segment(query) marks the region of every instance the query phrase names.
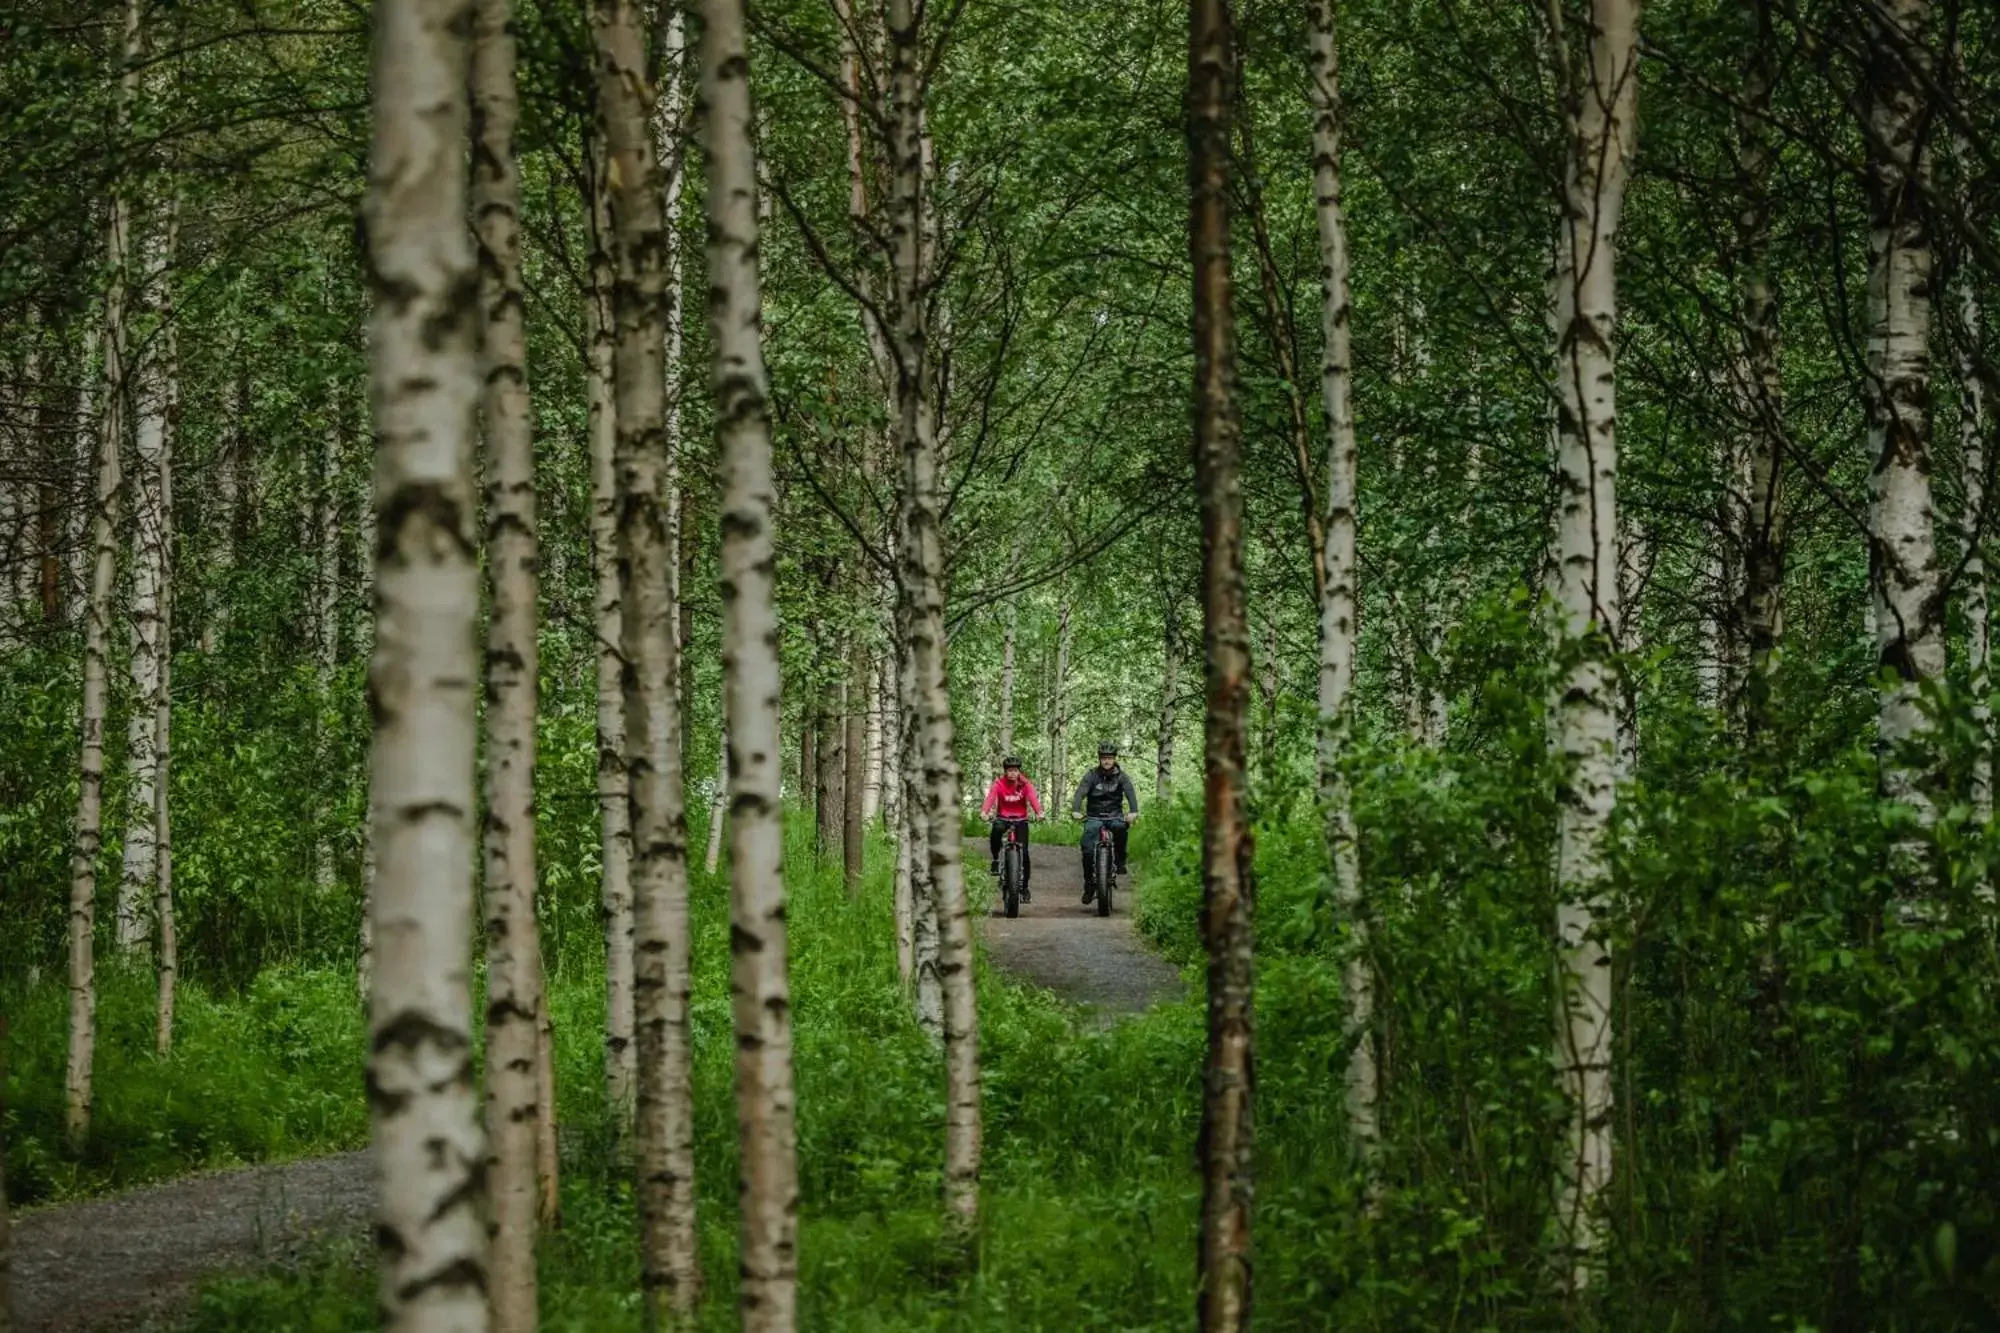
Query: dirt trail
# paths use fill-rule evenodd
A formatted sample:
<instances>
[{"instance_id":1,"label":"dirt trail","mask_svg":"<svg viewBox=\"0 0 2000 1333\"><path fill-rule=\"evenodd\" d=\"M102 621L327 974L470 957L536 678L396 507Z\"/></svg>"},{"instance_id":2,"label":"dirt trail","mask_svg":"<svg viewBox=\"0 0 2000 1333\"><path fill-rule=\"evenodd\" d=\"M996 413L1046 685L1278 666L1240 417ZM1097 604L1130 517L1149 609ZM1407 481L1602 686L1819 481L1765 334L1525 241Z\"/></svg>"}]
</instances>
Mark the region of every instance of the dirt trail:
<instances>
[{"instance_id":1,"label":"dirt trail","mask_svg":"<svg viewBox=\"0 0 2000 1333\"><path fill-rule=\"evenodd\" d=\"M323 1158L203 1174L111 1197L22 1212L14 1217L14 1274L17 1326L29 1333L80 1333L84 1330L130 1329L184 1307L202 1280L229 1271L252 1271L295 1254L328 1233L359 1232L373 1204L368 1155L358 1152Z\"/></svg>"},{"instance_id":2,"label":"dirt trail","mask_svg":"<svg viewBox=\"0 0 2000 1333\"><path fill-rule=\"evenodd\" d=\"M1098 918L1095 907L1082 905L1082 862L1076 847L1042 844L1032 849L1031 899L1012 920L999 914L997 889L992 913L980 922L990 958L997 966L1089 1008L1106 1024L1182 995L1180 972L1145 946L1132 921L1135 878L1119 878L1112 917ZM966 843L965 855L969 881L990 883L988 845L983 839Z\"/></svg>"}]
</instances>

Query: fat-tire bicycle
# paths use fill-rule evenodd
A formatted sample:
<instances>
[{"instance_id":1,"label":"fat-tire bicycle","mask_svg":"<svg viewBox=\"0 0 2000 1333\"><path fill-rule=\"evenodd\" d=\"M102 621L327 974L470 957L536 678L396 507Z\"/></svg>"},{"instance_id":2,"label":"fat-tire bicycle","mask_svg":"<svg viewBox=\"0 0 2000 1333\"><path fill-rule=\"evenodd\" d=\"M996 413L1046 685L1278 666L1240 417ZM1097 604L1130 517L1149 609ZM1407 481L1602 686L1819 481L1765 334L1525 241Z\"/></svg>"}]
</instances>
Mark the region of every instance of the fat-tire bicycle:
<instances>
[{"instance_id":1,"label":"fat-tire bicycle","mask_svg":"<svg viewBox=\"0 0 2000 1333\"><path fill-rule=\"evenodd\" d=\"M1094 900L1098 917L1109 917L1113 910L1113 892L1117 870L1115 832L1128 826L1125 819L1105 819L1100 824L1097 840L1091 851L1095 890Z\"/></svg>"},{"instance_id":2,"label":"fat-tire bicycle","mask_svg":"<svg viewBox=\"0 0 2000 1333\"><path fill-rule=\"evenodd\" d=\"M1025 849L1022 843L1022 829L1020 824L1009 820L1005 825L1000 865L1000 881L1004 913L1007 918L1018 918L1024 882Z\"/></svg>"}]
</instances>

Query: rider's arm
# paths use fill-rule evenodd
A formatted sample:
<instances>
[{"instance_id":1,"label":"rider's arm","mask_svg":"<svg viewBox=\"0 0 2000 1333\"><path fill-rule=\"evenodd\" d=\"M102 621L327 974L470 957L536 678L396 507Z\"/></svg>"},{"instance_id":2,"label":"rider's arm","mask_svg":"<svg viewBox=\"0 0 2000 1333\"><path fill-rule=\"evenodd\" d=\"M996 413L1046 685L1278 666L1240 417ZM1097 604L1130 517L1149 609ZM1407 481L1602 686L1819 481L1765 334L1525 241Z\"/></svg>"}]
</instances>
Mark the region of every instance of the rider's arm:
<instances>
[{"instance_id":1,"label":"rider's arm","mask_svg":"<svg viewBox=\"0 0 2000 1333\"><path fill-rule=\"evenodd\" d=\"M996 780L989 788L980 812L981 818L989 817L995 807L1000 795L1000 783Z\"/></svg>"},{"instance_id":2,"label":"rider's arm","mask_svg":"<svg viewBox=\"0 0 2000 1333\"><path fill-rule=\"evenodd\" d=\"M1130 775L1121 771L1120 776L1123 794L1131 815L1139 814L1139 804L1136 794L1136 789Z\"/></svg>"},{"instance_id":3,"label":"rider's arm","mask_svg":"<svg viewBox=\"0 0 2000 1333\"><path fill-rule=\"evenodd\" d=\"M1031 781L1024 779L1025 801L1030 811L1037 817L1042 816L1043 812L1036 789Z\"/></svg>"},{"instance_id":4,"label":"rider's arm","mask_svg":"<svg viewBox=\"0 0 2000 1333\"><path fill-rule=\"evenodd\" d=\"M1083 778L1079 781L1072 799L1072 817L1080 817L1083 812L1083 806L1085 795L1090 783L1090 774L1086 773Z\"/></svg>"}]
</instances>

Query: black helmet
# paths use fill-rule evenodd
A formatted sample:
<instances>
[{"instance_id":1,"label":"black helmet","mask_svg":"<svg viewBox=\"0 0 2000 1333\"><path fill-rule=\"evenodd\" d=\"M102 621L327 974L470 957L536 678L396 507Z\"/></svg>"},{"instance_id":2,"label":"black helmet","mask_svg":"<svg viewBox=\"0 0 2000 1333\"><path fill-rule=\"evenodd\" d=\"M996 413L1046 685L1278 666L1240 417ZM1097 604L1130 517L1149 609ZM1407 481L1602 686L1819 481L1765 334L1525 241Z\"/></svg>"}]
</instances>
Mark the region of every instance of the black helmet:
<instances>
[{"instance_id":1,"label":"black helmet","mask_svg":"<svg viewBox=\"0 0 2000 1333\"><path fill-rule=\"evenodd\" d=\"M1098 749L1099 758L1109 755L1115 757L1118 753L1118 748L1116 744L1108 739L1100 742Z\"/></svg>"},{"instance_id":2,"label":"black helmet","mask_svg":"<svg viewBox=\"0 0 2000 1333\"><path fill-rule=\"evenodd\" d=\"M1024 767L1019 757L1011 754L1005 757L1002 762L1003 769L1018 768Z\"/></svg>"}]
</instances>

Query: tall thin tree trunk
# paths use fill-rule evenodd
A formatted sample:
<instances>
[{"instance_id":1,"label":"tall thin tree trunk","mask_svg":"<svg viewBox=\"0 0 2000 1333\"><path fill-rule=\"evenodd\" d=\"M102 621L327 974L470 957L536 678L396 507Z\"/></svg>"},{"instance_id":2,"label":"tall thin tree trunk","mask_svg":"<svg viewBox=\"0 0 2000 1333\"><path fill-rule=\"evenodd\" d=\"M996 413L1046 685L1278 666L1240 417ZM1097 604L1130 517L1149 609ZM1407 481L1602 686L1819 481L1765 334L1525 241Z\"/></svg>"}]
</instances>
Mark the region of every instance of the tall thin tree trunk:
<instances>
[{"instance_id":1,"label":"tall thin tree trunk","mask_svg":"<svg viewBox=\"0 0 2000 1333\"><path fill-rule=\"evenodd\" d=\"M903 460L901 584L909 609L909 641L915 688L910 698L922 774L912 791L925 805L930 882L937 919L946 1070L945 1219L948 1244L969 1258L978 1231L981 1142L978 1041L972 952L959 827L960 785L947 683L943 576L944 550L924 285L927 275L923 111L924 74L919 11L912 0L888 0L885 13L890 56L893 209L890 228L895 317L897 440Z\"/></svg>"},{"instance_id":2,"label":"tall thin tree trunk","mask_svg":"<svg viewBox=\"0 0 2000 1333\"><path fill-rule=\"evenodd\" d=\"M369 682L374 739L370 792L379 879L373 901L376 946L368 1082L373 1123L381 1323L392 1333L487 1329L486 1150L472 1065L471 944L474 922L476 617L478 608L473 451L479 395L477 268L466 223L467 84L472 0L384 0L375 8L374 131L365 214L375 306L369 332L378 513L377 622Z\"/></svg>"},{"instance_id":3,"label":"tall thin tree trunk","mask_svg":"<svg viewBox=\"0 0 2000 1333\"><path fill-rule=\"evenodd\" d=\"M1743 71L1742 105L1738 115L1738 176L1741 195L1736 236L1740 275L1738 284L1743 332L1736 383L1743 426L1739 467L1746 498L1739 511L1747 523L1739 538L1741 579L1733 630L1743 658L1737 705L1751 730L1760 728L1768 708L1770 672L1782 632L1786 518L1782 464L1783 410L1779 347L1779 292L1768 258L1772 208L1770 182L1776 155L1769 142L1768 109L1775 80L1770 0L1748 0L1754 31Z\"/></svg>"},{"instance_id":4,"label":"tall thin tree trunk","mask_svg":"<svg viewBox=\"0 0 2000 1333\"><path fill-rule=\"evenodd\" d=\"M237 532L243 446L248 430L250 386L248 366L239 362L232 392L229 427L219 444L215 467L216 488L212 514L207 520L215 530L208 549L208 580L212 588L202 619L199 650L206 656L215 653L228 609L228 583L237 561Z\"/></svg>"},{"instance_id":5,"label":"tall thin tree trunk","mask_svg":"<svg viewBox=\"0 0 2000 1333\"><path fill-rule=\"evenodd\" d=\"M817 766L815 779L817 820L817 851L822 858L830 858L841 845L844 820L845 732L843 717L845 711L844 682L830 675L822 682L816 716L815 754Z\"/></svg>"},{"instance_id":6,"label":"tall thin tree trunk","mask_svg":"<svg viewBox=\"0 0 2000 1333\"><path fill-rule=\"evenodd\" d=\"M858 896L862 880L865 818L863 788L866 782L868 701L871 691L870 661L866 639L857 636L851 650L850 676L846 692L842 826L843 866L846 891L850 898Z\"/></svg>"},{"instance_id":7,"label":"tall thin tree trunk","mask_svg":"<svg viewBox=\"0 0 2000 1333\"><path fill-rule=\"evenodd\" d=\"M315 728L316 766L323 775L331 768L331 727L334 681L339 655L338 617L340 532L339 462L341 451L340 404L338 391L330 391L318 465L318 489L312 515L316 529L314 613L315 645L315 686L319 717ZM326 802L314 814L313 883L322 894L331 894L337 881L332 802Z\"/></svg>"},{"instance_id":8,"label":"tall thin tree trunk","mask_svg":"<svg viewBox=\"0 0 2000 1333\"><path fill-rule=\"evenodd\" d=\"M1379 1152L1379 1076L1374 1029L1374 976L1351 795L1342 762L1352 739L1358 600L1358 456L1352 400L1353 379L1348 245L1342 199L1342 148L1344 129L1334 0L1313 0L1309 13L1315 207L1319 240L1323 338L1322 393L1328 428L1324 531L1327 535L1325 593L1319 605L1318 786L1330 877L1330 899L1344 933L1341 972L1348 1050L1343 1089L1351 1147L1372 1190L1377 1178Z\"/></svg>"},{"instance_id":9,"label":"tall thin tree trunk","mask_svg":"<svg viewBox=\"0 0 2000 1333\"><path fill-rule=\"evenodd\" d=\"M86 315L83 319L73 442L74 480L70 494L76 502L67 506L63 538L67 555L67 595L73 619L87 622L91 572L90 516L94 513L95 460L108 403L100 397L110 376L101 362L107 358L102 335L107 323ZM113 225L121 223L114 201Z\"/></svg>"},{"instance_id":10,"label":"tall thin tree trunk","mask_svg":"<svg viewBox=\"0 0 2000 1333\"><path fill-rule=\"evenodd\" d=\"M157 718L160 705L163 652L161 598L170 516L162 505L168 390L164 361L157 343L157 317L164 312L157 294L166 281L171 258L165 251L165 229L155 227L142 245L137 302L148 317L131 365L135 472L130 603L132 705L128 715L126 760L129 773L121 877L115 917L117 950L129 958L148 943L157 866Z\"/></svg>"},{"instance_id":11,"label":"tall thin tree trunk","mask_svg":"<svg viewBox=\"0 0 2000 1333\"><path fill-rule=\"evenodd\" d=\"M1936 558L1930 451L1930 350L1934 253L1921 194L1931 173L1927 148L1930 0L1888 0L1875 21L1899 31L1872 41L1863 89L1869 210L1867 363L1864 390L1870 457L1871 580L1879 661L1896 679L1878 698L1877 740L1883 795L1910 807L1925 826L1935 817L1926 757L1912 766L1910 747L1925 744L1930 727L1920 703L1921 684L1941 677L1946 663L1942 575ZM1898 873L1912 889L1926 878L1918 839L1900 847Z\"/></svg>"},{"instance_id":12,"label":"tall thin tree trunk","mask_svg":"<svg viewBox=\"0 0 2000 1333\"><path fill-rule=\"evenodd\" d=\"M1049 702L1049 752L1052 771L1057 784L1068 781L1071 776L1068 747L1069 715L1068 682L1072 640L1072 602L1066 585L1059 593L1057 636L1053 681Z\"/></svg>"},{"instance_id":13,"label":"tall thin tree trunk","mask_svg":"<svg viewBox=\"0 0 2000 1333\"><path fill-rule=\"evenodd\" d=\"M635 944L635 1028L638 1076L636 1129L643 1296L649 1317L670 1326L690 1323L700 1290L696 1242L689 1013L690 965L685 821L676 683L678 679L670 519L666 502L668 454L664 351L675 293L667 284L668 248L660 165L650 123L654 107L643 31L631 0L601 0L596 16L599 114L609 151L610 205L616 262L616 387L619 561L623 618L624 706L634 860ZM666 27L670 45L679 41L679 13ZM663 67L676 69L678 51L669 51Z\"/></svg>"},{"instance_id":14,"label":"tall thin tree trunk","mask_svg":"<svg viewBox=\"0 0 2000 1333\"><path fill-rule=\"evenodd\" d=\"M486 751L483 839L487 979L485 1089L492 1246L492 1327L499 1333L530 1333L537 1325L537 1241L542 1120L554 1112L541 1101L541 1028L546 1006L536 903L537 880L535 766L538 704L538 522L519 225L521 183L514 141L520 112L509 0L475 0L471 70L472 214L479 262L483 373L485 567L490 610L484 654Z\"/></svg>"},{"instance_id":15,"label":"tall thin tree trunk","mask_svg":"<svg viewBox=\"0 0 2000 1333\"><path fill-rule=\"evenodd\" d=\"M732 973L741 1200L740 1327L753 1333L788 1333L796 1324L798 1182L780 798L780 637L775 604L775 497L767 387L762 353L756 191L743 5L740 0L704 0L701 91L708 170L708 263L714 399L723 490L720 576L725 727L733 747L730 752Z\"/></svg>"},{"instance_id":16,"label":"tall thin tree trunk","mask_svg":"<svg viewBox=\"0 0 2000 1333\"><path fill-rule=\"evenodd\" d=\"M72 849L69 912L69 1006L65 1092L65 1129L73 1150L80 1151L89 1133L93 1094L96 995L94 937L98 855L101 847L104 728L108 699L107 649L116 578L117 528L123 488L120 458L125 422L127 327L132 255L131 204L122 188L112 191L107 242L109 281L105 301L103 331L104 386L95 439L94 494L90 532L90 574L85 608L83 677L80 705L81 748L78 810ZM118 111L121 130L137 93L143 36L140 0L127 0Z\"/></svg>"},{"instance_id":17,"label":"tall thin tree trunk","mask_svg":"<svg viewBox=\"0 0 2000 1333\"><path fill-rule=\"evenodd\" d=\"M180 363L177 319L168 282L163 274L160 305L162 323L159 334L165 393L163 442L159 462L159 501L164 518L161 551L159 605L160 671L154 723L156 773L154 823L156 845L153 912L156 976L156 1053L164 1058L173 1045L178 964L178 943L173 894L173 852L171 832L172 668L175 551L172 536L174 451L178 442L180 421ZM178 252L178 201L169 201L166 225L166 253L170 257Z\"/></svg>"},{"instance_id":18,"label":"tall thin tree trunk","mask_svg":"<svg viewBox=\"0 0 2000 1333\"><path fill-rule=\"evenodd\" d=\"M634 1043L634 924L631 879L632 851L622 677L623 649L621 587L618 567L616 446L614 266L605 153L600 134L592 136L590 175L590 290L587 308L587 426L592 492L590 529L594 586L597 769L596 780L600 837L600 896L606 960L605 1051L606 1102L617 1125L628 1126L635 1102L636 1050Z\"/></svg>"},{"instance_id":19,"label":"tall thin tree trunk","mask_svg":"<svg viewBox=\"0 0 2000 1333\"><path fill-rule=\"evenodd\" d=\"M864 826L877 820L882 810L884 771L882 744L884 717L881 696L881 658L872 652L865 652L866 670L862 694L865 713L863 743L865 759L861 816Z\"/></svg>"},{"instance_id":20,"label":"tall thin tree trunk","mask_svg":"<svg viewBox=\"0 0 2000 1333\"><path fill-rule=\"evenodd\" d=\"M1230 114L1237 72L1227 0L1190 0L1187 111L1190 193L1189 240L1193 277L1193 345L1195 357L1193 452L1202 524L1202 581L1206 702L1202 933L1207 955L1207 1041L1202 1122L1197 1155L1203 1181L1198 1257L1198 1326L1205 1333L1238 1333L1249 1326L1251 1302L1251 1215L1253 1158L1252 883L1253 843L1245 807L1250 665L1244 586L1244 541L1230 262Z\"/></svg>"},{"instance_id":21,"label":"tall thin tree trunk","mask_svg":"<svg viewBox=\"0 0 2000 1333\"><path fill-rule=\"evenodd\" d=\"M1576 645L1558 705L1554 741L1569 771L1559 812L1557 941L1562 968L1555 1028L1561 1089L1568 1107L1568 1132L1557 1181L1557 1240L1562 1277L1573 1293L1591 1286L1600 1270L1606 1234L1601 1206L1612 1168L1611 957L1603 926L1607 841L1618 772L1619 696L1611 660L1621 628L1615 393L1616 297L1615 245L1636 128L1638 3L1634 0L1592 0L1586 68L1562 82L1568 149L1562 237L1556 376L1559 396L1558 596L1560 633ZM1571 68L1563 33L1552 35L1565 70Z\"/></svg>"}]
</instances>

